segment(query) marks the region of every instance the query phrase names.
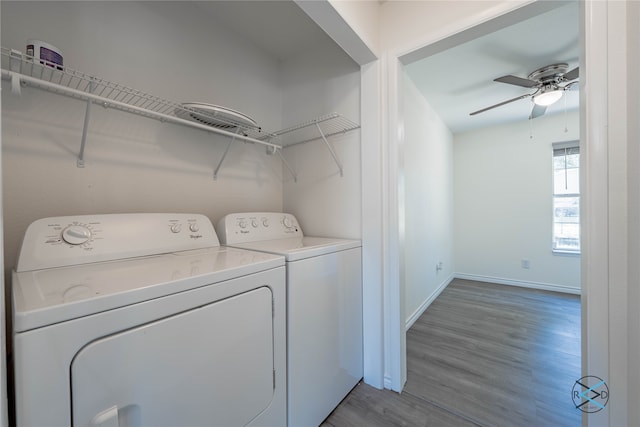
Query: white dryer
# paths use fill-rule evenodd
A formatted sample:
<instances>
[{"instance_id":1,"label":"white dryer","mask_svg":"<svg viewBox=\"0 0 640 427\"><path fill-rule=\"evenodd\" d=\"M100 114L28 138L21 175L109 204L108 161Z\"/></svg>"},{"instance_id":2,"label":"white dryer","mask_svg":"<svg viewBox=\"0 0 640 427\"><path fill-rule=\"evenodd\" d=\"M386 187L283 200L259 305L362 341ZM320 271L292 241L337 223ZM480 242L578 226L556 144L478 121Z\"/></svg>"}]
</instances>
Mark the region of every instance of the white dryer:
<instances>
[{"instance_id":1,"label":"white dryer","mask_svg":"<svg viewBox=\"0 0 640 427\"><path fill-rule=\"evenodd\" d=\"M283 257L220 246L209 218L188 214L119 214L48 218L33 222L26 232L12 283L16 416L17 426L283 426L286 422L286 387L285 270Z\"/></svg>"},{"instance_id":2,"label":"white dryer","mask_svg":"<svg viewBox=\"0 0 640 427\"><path fill-rule=\"evenodd\" d=\"M319 426L363 376L363 362L361 241L355 240L304 236L296 219L292 214L276 213L237 213L228 215L218 222L217 229L221 242L229 246L283 255L286 259L287 273L287 324L288 426L293 427Z\"/></svg>"}]
</instances>

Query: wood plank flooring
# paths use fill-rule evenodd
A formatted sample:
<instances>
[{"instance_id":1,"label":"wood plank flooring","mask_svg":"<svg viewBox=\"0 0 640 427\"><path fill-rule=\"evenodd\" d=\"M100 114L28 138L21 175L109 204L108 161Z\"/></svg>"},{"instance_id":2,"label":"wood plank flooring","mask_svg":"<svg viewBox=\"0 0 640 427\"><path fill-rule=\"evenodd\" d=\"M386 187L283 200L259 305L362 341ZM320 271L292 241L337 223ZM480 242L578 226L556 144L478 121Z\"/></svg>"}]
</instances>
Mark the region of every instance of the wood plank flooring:
<instances>
[{"instance_id":1,"label":"wood plank flooring","mask_svg":"<svg viewBox=\"0 0 640 427\"><path fill-rule=\"evenodd\" d=\"M580 378L580 301L579 296L456 279L438 297L407 333L407 382L401 394L386 390L378 390L361 382L324 422L321 427L375 426L580 426L582 412L572 404L571 391L575 381Z\"/></svg>"}]
</instances>

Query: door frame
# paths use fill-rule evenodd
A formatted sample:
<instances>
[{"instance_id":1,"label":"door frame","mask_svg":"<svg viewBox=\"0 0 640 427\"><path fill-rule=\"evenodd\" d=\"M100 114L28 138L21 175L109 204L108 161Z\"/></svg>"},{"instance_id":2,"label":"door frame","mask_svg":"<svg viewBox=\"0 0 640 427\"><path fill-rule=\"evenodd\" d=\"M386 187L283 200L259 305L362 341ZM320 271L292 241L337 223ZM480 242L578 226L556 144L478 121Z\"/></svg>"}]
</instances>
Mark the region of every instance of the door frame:
<instances>
[{"instance_id":1,"label":"door frame","mask_svg":"<svg viewBox=\"0 0 640 427\"><path fill-rule=\"evenodd\" d=\"M627 329L622 320L615 322L620 330L613 330L612 314L613 302L626 296L626 259L621 250L627 243L614 235L626 235L626 224L619 215L612 217L610 198L614 192L619 199L624 197L626 186L626 176L619 177L614 183L611 179L610 159L612 155L619 159L626 154L626 144L611 144L610 121L616 113L619 127L627 117L622 105L614 106L609 91L619 74L610 62L597 60L611 54L612 48L618 52L616 58L624 61L623 50L612 44L620 42L619 38L613 38L614 29L624 25L624 3L586 0L580 4L581 81L580 86L581 151L587 161L581 169L586 195L582 210L583 233L582 276L582 375L595 375L605 378L615 378L620 384L618 402L607 411L583 416L583 425L625 425L627 410L626 396L622 396L626 388L626 354L619 357L621 365L617 366L609 361L611 338L621 345ZM509 9L509 5L484 21L462 23L463 30L444 35L436 40L402 51L388 53L383 59L382 93L386 94L385 128L382 133L383 143L383 175L386 180L383 199L389 203L383 208L385 253L384 297L385 388L401 391L406 379L406 361L403 301L402 264L402 170L401 160L403 143L400 78L403 65L486 33L547 11L551 7L563 6L562 2L547 2L537 1ZM624 287L610 288L614 276L625 283ZM610 261L610 251L617 248L620 258Z\"/></svg>"}]
</instances>

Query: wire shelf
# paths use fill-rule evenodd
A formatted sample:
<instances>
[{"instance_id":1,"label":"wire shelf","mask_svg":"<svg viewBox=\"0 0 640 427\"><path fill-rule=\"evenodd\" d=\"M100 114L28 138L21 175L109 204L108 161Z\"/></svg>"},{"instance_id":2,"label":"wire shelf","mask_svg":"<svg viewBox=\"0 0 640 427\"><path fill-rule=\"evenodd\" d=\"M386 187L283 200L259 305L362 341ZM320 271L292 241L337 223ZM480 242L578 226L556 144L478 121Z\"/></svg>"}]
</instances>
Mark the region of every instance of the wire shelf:
<instances>
[{"instance_id":1,"label":"wire shelf","mask_svg":"<svg viewBox=\"0 0 640 427\"><path fill-rule=\"evenodd\" d=\"M361 128L359 125L337 113L332 113L311 120L289 128L274 132L273 135L277 136L282 146L287 147L327 138L337 135L346 133Z\"/></svg>"},{"instance_id":2,"label":"wire shelf","mask_svg":"<svg viewBox=\"0 0 640 427\"><path fill-rule=\"evenodd\" d=\"M270 141L274 138L273 134L263 131L261 127L248 125L224 116L209 114L135 89L75 70L71 68L35 58L17 51L2 47L1 50L3 78L11 79L14 75L24 84L82 100L88 100L104 106L164 121L170 121L210 131L233 136L237 138L270 146L275 149L281 148ZM215 126L193 122L184 118L191 112L220 124Z\"/></svg>"},{"instance_id":3,"label":"wire shelf","mask_svg":"<svg viewBox=\"0 0 640 427\"><path fill-rule=\"evenodd\" d=\"M233 115L210 113L194 106L194 108L145 93L141 91L44 60L4 47L0 47L2 79L11 80L11 91L20 92L21 86L27 85L74 98L87 102L82 138L78 158L78 167L84 167L84 149L87 136L87 130L92 103L162 121L171 122L227 136L232 138L214 172L214 180L231 143L236 140L261 144L267 146L267 153L279 153L284 164L296 180L296 174L283 157L281 152L282 148L322 139L331 153L342 175L343 168L337 155L327 138L361 128L357 124L336 113L329 114L292 127L271 133L264 131L261 127L247 124L247 121L234 121Z\"/></svg>"}]
</instances>

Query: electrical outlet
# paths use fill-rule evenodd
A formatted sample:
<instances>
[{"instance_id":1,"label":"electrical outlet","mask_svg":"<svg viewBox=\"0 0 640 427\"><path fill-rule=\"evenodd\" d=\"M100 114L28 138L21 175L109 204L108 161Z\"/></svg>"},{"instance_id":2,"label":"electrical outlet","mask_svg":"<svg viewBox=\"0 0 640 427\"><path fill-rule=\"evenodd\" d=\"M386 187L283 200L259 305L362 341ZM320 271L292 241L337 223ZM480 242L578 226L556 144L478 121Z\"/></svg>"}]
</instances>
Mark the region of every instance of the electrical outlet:
<instances>
[{"instance_id":1,"label":"electrical outlet","mask_svg":"<svg viewBox=\"0 0 640 427\"><path fill-rule=\"evenodd\" d=\"M524 269L529 269L530 267L530 260L526 259L522 259L521 262L521 267Z\"/></svg>"}]
</instances>

